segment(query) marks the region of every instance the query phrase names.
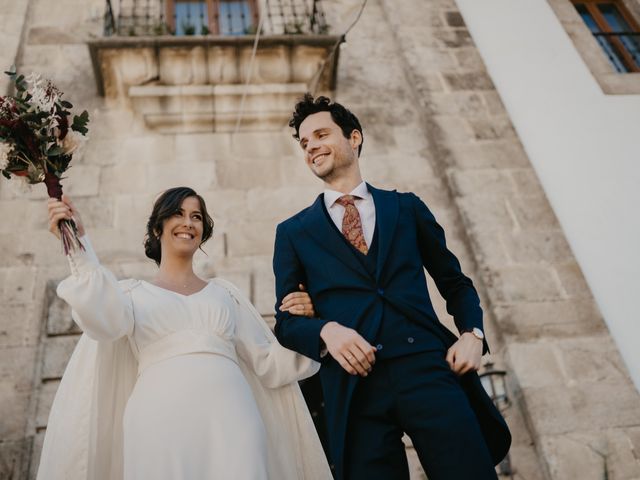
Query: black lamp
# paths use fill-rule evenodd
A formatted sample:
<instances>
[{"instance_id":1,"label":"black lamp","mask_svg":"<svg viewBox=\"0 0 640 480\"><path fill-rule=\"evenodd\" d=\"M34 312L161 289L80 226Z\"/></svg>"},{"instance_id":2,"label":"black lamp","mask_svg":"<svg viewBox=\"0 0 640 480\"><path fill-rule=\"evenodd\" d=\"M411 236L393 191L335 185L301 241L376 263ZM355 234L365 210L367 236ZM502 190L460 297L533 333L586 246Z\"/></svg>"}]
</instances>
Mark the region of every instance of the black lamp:
<instances>
[{"instance_id":1,"label":"black lamp","mask_svg":"<svg viewBox=\"0 0 640 480\"><path fill-rule=\"evenodd\" d=\"M485 364L483 372L479 375L482 385L498 409L502 411L510 406L510 399L508 396L506 385L506 371L494 369L494 364L490 361Z\"/></svg>"},{"instance_id":2,"label":"black lamp","mask_svg":"<svg viewBox=\"0 0 640 480\"><path fill-rule=\"evenodd\" d=\"M506 385L506 371L494 369L494 364L491 362L487 362L484 367L483 373L479 374L480 379L483 387L490 397L496 406L501 412L507 409L511 404ZM509 454L498 464L498 471L499 475L513 479L514 472L512 468Z\"/></svg>"}]
</instances>

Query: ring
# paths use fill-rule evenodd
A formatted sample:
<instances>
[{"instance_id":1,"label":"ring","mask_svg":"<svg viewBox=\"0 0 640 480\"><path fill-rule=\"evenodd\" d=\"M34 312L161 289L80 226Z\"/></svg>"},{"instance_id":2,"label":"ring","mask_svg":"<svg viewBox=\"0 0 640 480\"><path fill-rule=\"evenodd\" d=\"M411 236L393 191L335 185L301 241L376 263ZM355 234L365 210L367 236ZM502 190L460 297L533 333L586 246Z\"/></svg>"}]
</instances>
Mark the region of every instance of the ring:
<instances>
[{"instance_id":1,"label":"ring","mask_svg":"<svg viewBox=\"0 0 640 480\"><path fill-rule=\"evenodd\" d=\"M351 355L347 357L347 360L352 360L354 357Z\"/></svg>"}]
</instances>

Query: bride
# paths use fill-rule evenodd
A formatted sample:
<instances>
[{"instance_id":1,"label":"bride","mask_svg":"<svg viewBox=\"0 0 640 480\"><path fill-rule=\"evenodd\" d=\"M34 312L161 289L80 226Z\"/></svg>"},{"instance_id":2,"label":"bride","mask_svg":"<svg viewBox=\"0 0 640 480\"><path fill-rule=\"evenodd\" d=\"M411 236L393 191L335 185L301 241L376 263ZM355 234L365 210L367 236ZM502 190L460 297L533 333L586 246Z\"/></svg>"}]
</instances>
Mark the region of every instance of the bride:
<instances>
[{"instance_id":1,"label":"bride","mask_svg":"<svg viewBox=\"0 0 640 480\"><path fill-rule=\"evenodd\" d=\"M74 319L84 332L69 362L52 406L37 478L41 480L117 479L192 480L209 479L258 480L331 479L331 475L312 421L296 382L317 372L319 364L279 345L260 315L234 285L221 279L201 280L192 270L193 253L212 236L213 223L202 198L189 188L179 187L167 190L156 200L146 228L145 253L160 266L153 281L129 279L118 282L110 271L101 266L84 231L80 217L68 198L48 200L49 230L58 236L58 221L74 218L85 250L68 255L72 274L58 285L57 294L72 306ZM297 313L314 308L308 298L293 297Z\"/></svg>"}]
</instances>

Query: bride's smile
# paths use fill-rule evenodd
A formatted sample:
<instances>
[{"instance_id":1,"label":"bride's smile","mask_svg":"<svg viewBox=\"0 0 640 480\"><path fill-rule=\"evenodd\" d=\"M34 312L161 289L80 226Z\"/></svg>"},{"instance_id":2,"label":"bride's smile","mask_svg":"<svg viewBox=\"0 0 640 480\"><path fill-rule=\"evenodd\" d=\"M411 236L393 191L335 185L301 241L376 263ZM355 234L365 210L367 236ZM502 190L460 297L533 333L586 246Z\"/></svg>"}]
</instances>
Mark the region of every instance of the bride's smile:
<instances>
[{"instance_id":1,"label":"bride's smile","mask_svg":"<svg viewBox=\"0 0 640 480\"><path fill-rule=\"evenodd\" d=\"M188 197L183 200L179 210L165 220L162 229L160 240L164 252L168 253L172 250L183 253L194 253L202 242L203 226L203 217L199 200L195 197Z\"/></svg>"}]
</instances>

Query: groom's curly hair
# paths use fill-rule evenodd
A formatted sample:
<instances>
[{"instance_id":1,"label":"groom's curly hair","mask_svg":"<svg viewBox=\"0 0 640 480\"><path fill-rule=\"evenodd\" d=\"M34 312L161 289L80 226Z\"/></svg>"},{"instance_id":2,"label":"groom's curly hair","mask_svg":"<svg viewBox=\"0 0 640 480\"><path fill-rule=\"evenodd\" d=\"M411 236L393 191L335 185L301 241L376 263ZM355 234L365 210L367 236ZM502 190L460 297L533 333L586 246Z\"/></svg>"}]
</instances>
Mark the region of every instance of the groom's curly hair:
<instances>
[{"instance_id":1,"label":"groom's curly hair","mask_svg":"<svg viewBox=\"0 0 640 480\"><path fill-rule=\"evenodd\" d=\"M150 216L147 223L147 229L144 242L145 252L146 256L154 261L159 267L162 255L160 238L162 233L165 220L180 211L183 202L186 198L195 197L200 202L200 209L203 219L203 232L200 247L212 236L214 224L213 220L208 213L204 199L192 189L188 187L174 187L165 191L156 199Z\"/></svg>"},{"instance_id":2,"label":"groom's curly hair","mask_svg":"<svg viewBox=\"0 0 640 480\"><path fill-rule=\"evenodd\" d=\"M359 131L362 139L358 149L358 156L360 155L364 141L364 137L361 125L358 119L352 112L342 105L336 102L332 102L328 97L322 96L315 98L309 93L306 93L298 102L295 106L292 116L289 122L289 126L295 129L294 138L299 142L299 128L303 121L309 116L313 114L325 111L330 113L333 121L340 127L345 138L349 139L353 130Z\"/></svg>"}]
</instances>

